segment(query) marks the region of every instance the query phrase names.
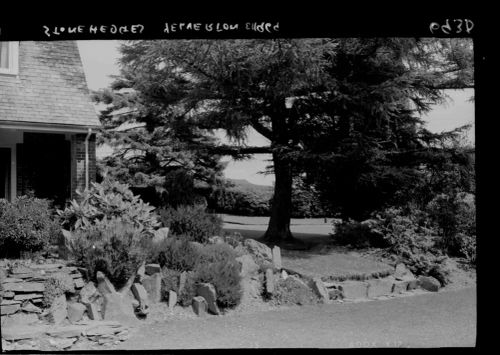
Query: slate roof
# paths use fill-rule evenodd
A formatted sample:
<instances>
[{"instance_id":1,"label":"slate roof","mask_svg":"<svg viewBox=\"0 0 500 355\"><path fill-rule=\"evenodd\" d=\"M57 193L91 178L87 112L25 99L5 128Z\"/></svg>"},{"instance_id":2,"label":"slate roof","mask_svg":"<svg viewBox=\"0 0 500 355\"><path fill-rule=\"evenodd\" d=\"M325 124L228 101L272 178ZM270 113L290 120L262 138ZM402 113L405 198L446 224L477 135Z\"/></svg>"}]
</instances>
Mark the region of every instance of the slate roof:
<instances>
[{"instance_id":1,"label":"slate roof","mask_svg":"<svg viewBox=\"0 0 500 355\"><path fill-rule=\"evenodd\" d=\"M29 123L59 125L64 125L94 127L100 125L98 117L90 98L81 60L76 41L21 41L19 45L19 76L0 74L0 122L5 121L12 123Z\"/></svg>"}]
</instances>

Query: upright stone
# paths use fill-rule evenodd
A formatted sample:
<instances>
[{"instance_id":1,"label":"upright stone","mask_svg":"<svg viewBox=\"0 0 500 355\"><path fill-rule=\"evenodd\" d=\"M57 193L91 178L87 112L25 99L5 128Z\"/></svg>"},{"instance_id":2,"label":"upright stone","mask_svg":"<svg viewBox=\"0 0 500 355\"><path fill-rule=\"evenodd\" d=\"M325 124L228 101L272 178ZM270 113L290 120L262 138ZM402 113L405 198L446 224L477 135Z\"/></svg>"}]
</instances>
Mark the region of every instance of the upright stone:
<instances>
[{"instance_id":1,"label":"upright stone","mask_svg":"<svg viewBox=\"0 0 500 355\"><path fill-rule=\"evenodd\" d=\"M109 280L102 272L98 271L96 276L98 284L98 289L101 294L104 295L112 293L115 293L116 291L114 287Z\"/></svg>"},{"instance_id":2,"label":"upright stone","mask_svg":"<svg viewBox=\"0 0 500 355\"><path fill-rule=\"evenodd\" d=\"M161 272L161 268L159 264L149 264L145 265L145 271L146 275L152 275L156 273L160 273Z\"/></svg>"},{"instance_id":3,"label":"upright stone","mask_svg":"<svg viewBox=\"0 0 500 355\"><path fill-rule=\"evenodd\" d=\"M76 303L72 303L68 304L67 310L68 318L72 324L73 323L80 321L83 317L83 315L87 309L86 306L81 303L74 302Z\"/></svg>"},{"instance_id":4,"label":"upright stone","mask_svg":"<svg viewBox=\"0 0 500 355\"><path fill-rule=\"evenodd\" d=\"M368 297L368 289L369 283L362 281L355 281L347 280L349 281L344 281L340 283L340 289L342 292L343 298L350 299L363 299Z\"/></svg>"},{"instance_id":5,"label":"upright stone","mask_svg":"<svg viewBox=\"0 0 500 355\"><path fill-rule=\"evenodd\" d=\"M240 265L240 276L244 278L255 273L259 270L259 266L256 264L251 256L247 254L244 254L244 255L237 257L236 260Z\"/></svg>"},{"instance_id":6,"label":"upright stone","mask_svg":"<svg viewBox=\"0 0 500 355\"><path fill-rule=\"evenodd\" d=\"M394 281L395 281L393 278L389 277L387 277L389 278L368 280L368 297L371 298L391 294L393 290Z\"/></svg>"},{"instance_id":7,"label":"upright stone","mask_svg":"<svg viewBox=\"0 0 500 355\"><path fill-rule=\"evenodd\" d=\"M126 325L133 325L137 323L137 319L134 314L134 310L130 299L124 295L120 293L115 292L104 295L103 309L102 310L104 320L114 320Z\"/></svg>"},{"instance_id":8,"label":"upright stone","mask_svg":"<svg viewBox=\"0 0 500 355\"><path fill-rule=\"evenodd\" d=\"M311 282L313 291L317 294L324 303L330 303L330 299L328 291L322 281L319 277L314 277Z\"/></svg>"},{"instance_id":9,"label":"upright stone","mask_svg":"<svg viewBox=\"0 0 500 355\"><path fill-rule=\"evenodd\" d=\"M62 233L59 235L58 244L58 253L60 258L65 260L69 259L70 255L70 242L72 239L72 233L69 231L62 229Z\"/></svg>"},{"instance_id":10,"label":"upright stone","mask_svg":"<svg viewBox=\"0 0 500 355\"><path fill-rule=\"evenodd\" d=\"M101 315L98 310L97 305L93 303L88 303L87 305L86 303L86 308L88 317L92 320L100 320L102 319Z\"/></svg>"},{"instance_id":11,"label":"upright stone","mask_svg":"<svg viewBox=\"0 0 500 355\"><path fill-rule=\"evenodd\" d=\"M48 318L49 322L56 324L60 324L67 316L67 304L65 295L60 295L54 299L52 304L48 312Z\"/></svg>"},{"instance_id":12,"label":"upright stone","mask_svg":"<svg viewBox=\"0 0 500 355\"><path fill-rule=\"evenodd\" d=\"M281 270L282 266L281 252L280 247L276 246L274 246L272 250L272 258L275 269Z\"/></svg>"},{"instance_id":13,"label":"upright stone","mask_svg":"<svg viewBox=\"0 0 500 355\"><path fill-rule=\"evenodd\" d=\"M154 236L152 240L154 244L159 244L161 243L168 238L169 230L168 226L163 228L160 228L154 232Z\"/></svg>"},{"instance_id":14,"label":"upright stone","mask_svg":"<svg viewBox=\"0 0 500 355\"><path fill-rule=\"evenodd\" d=\"M170 290L169 292L168 301L168 305L169 309L173 309L177 303L177 293L174 291Z\"/></svg>"},{"instance_id":15,"label":"upright stone","mask_svg":"<svg viewBox=\"0 0 500 355\"><path fill-rule=\"evenodd\" d=\"M81 303L86 305L92 303L93 299L96 294L97 290L93 282L88 282L80 291L79 298Z\"/></svg>"},{"instance_id":16,"label":"upright stone","mask_svg":"<svg viewBox=\"0 0 500 355\"><path fill-rule=\"evenodd\" d=\"M150 276L145 276L143 280L142 279L142 284L148 295L149 300L153 303L157 303L161 301L161 273L156 273Z\"/></svg>"},{"instance_id":17,"label":"upright stone","mask_svg":"<svg viewBox=\"0 0 500 355\"><path fill-rule=\"evenodd\" d=\"M218 315L220 314L220 311L217 305L216 300L216 292L215 288L212 284L206 283L201 283L197 288L197 295L201 296L206 300L208 308L208 311L213 314Z\"/></svg>"},{"instance_id":18,"label":"upright stone","mask_svg":"<svg viewBox=\"0 0 500 355\"><path fill-rule=\"evenodd\" d=\"M437 292L441 286L439 281L433 277L427 276L420 276L418 279L418 284L422 289L433 292Z\"/></svg>"},{"instance_id":19,"label":"upright stone","mask_svg":"<svg viewBox=\"0 0 500 355\"><path fill-rule=\"evenodd\" d=\"M275 290L274 275L273 270L269 268L267 268L265 274L265 286L266 284L265 290L267 294L273 294Z\"/></svg>"},{"instance_id":20,"label":"upright stone","mask_svg":"<svg viewBox=\"0 0 500 355\"><path fill-rule=\"evenodd\" d=\"M131 288L131 290L136 300L139 301L139 306L140 312L144 315L148 313L149 303L148 299L148 295L145 288L141 284L137 283L134 283Z\"/></svg>"},{"instance_id":21,"label":"upright stone","mask_svg":"<svg viewBox=\"0 0 500 355\"><path fill-rule=\"evenodd\" d=\"M177 293L180 295L183 290L184 290L187 278L187 272L183 271L180 275L179 280L179 287Z\"/></svg>"},{"instance_id":22,"label":"upright stone","mask_svg":"<svg viewBox=\"0 0 500 355\"><path fill-rule=\"evenodd\" d=\"M203 297L199 296L197 296L192 298L192 307L195 314L199 316L203 316L206 315L208 306L206 301Z\"/></svg>"}]
</instances>

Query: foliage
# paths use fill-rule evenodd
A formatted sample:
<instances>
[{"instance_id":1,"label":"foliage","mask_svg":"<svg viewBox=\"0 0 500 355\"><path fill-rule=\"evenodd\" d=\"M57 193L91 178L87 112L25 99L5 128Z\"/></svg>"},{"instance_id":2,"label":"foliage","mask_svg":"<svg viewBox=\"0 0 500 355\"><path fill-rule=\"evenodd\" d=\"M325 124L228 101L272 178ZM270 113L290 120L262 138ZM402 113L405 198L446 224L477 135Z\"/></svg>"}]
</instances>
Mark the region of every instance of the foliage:
<instances>
[{"instance_id":1,"label":"foliage","mask_svg":"<svg viewBox=\"0 0 500 355\"><path fill-rule=\"evenodd\" d=\"M198 249L191 244L188 239L181 236L177 238L168 238L158 245L154 245L149 248L148 258L148 262L155 263L159 263L162 268L181 272L193 270L200 257L200 253Z\"/></svg>"},{"instance_id":2,"label":"foliage","mask_svg":"<svg viewBox=\"0 0 500 355\"><path fill-rule=\"evenodd\" d=\"M47 308L51 306L55 298L68 292L75 292L73 280L68 274L62 273L56 273L44 281L43 304Z\"/></svg>"},{"instance_id":3,"label":"foliage","mask_svg":"<svg viewBox=\"0 0 500 355\"><path fill-rule=\"evenodd\" d=\"M343 245L349 245L356 248L371 247L369 246L378 247L385 247L389 245L382 235L373 229L373 220L363 221L365 222L359 222L352 220L348 220L339 224L335 223L335 232L332 236L336 244Z\"/></svg>"},{"instance_id":4,"label":"foliage","mask_svg":"<svg viewBox=\"0 0 500 355\"><path fill-rule=\"evenodd\" d=\"M214 214L208 213L203 205L196 205L194 206L180 206L176 208L171 208L160 210L160 218L164 226L170 228L169 232L174 236L182 236L190 240L199 242L206 243L211 236L220 235L222 228L222 219Z\"/></svg>"},{"instance_id":5,"label":"foliage","mask_svg":"<svg viewBox=\"0 0 500 355\"><path fill-rule=\"evenodd\" d=\"M186 281L184 288L183 288L178 296L178 301L180 305L184 307L189 306L192 304L192 300L196 295L196 290L197 280L196 276L194 272L187 272Z\"/></svg>"},{"instance_id":6,"label":"foliage","mask_svg":"<svg viewBox=\"0 0 500 355\"><path fill-rule=\"evenodd\" d=\"M161 291L162 300L168 300L169 291L173 291L177 292L179 287L179 280L180 272L176 270L172 270L167 268L162 268Z\"/></svg>"},{"instance_id":7,"label":"foliage","mask_svg":"<svg viewBox=\"0 0 500 355\"><path fill-rule=\"evenodd\" d=\"M473 248L475 243L476 227L476 219L475 196L471 194L461 193L456 194L441 194L437 196L428 204L427 209L432 220L436 225L439 230L441 236L440 247L450 255L457 256L466 256L470 259L475 259Z\"/></svg>"},{"instance_id":8,"label":"foliage","mask_svg":"<svg viewBox=\"0 0 500 355\"><path fill-rule=\"evenodd\" d=\"M432 104L443 101L443 88L458 88L473 85L473 69L472 43L469 39L401 38L351 38L323 39L289 39L132 41L122 46L122 72L110 89L95 94L96 100L110 105L101 118L106 129L103 133L104 140L116 147L116 154L105 161L119 179L133 179L135 184L154 186L161 194L165 189L165 177L170 170L182 168L194 178L215 186L220 178L223 165L220 161L221 154L243 158L255 153L272 153L276 183L272 209L284 218L271 218L270 238L281 239L290 235L286 227L291 216L292 178L305 172L313 185L346 216L358 219L381 206L377 202L379 198L390 199L393 191L399 190L397 182L408 182L418 164L404 157L420 151L433 152L429 147L443 137L424 130L416 114L428 112ZM250 126L270 141L268 147L249 147L245 145L246 129ZM229 136L231 144L220 144L213 131L221 128ZM114 130L123 123L132 124L135 128ZM366 200L367 206L357 205ZM391 177L399 177L392 184Z\"/></svg>"},{"instance_id":9,"label":"foliage","mask_svg":"<svg viewBox=\"0 0 500 355\"><path fill-rule=\"evenodd\" d=\"M119 218L125 223L129 223L146 235L152 235L154 228L159 225L156 217L153 213L154 208L145 203L131 192L128 185L119 183L108 175L106 175L101 183L92 183L92 187L79 194L82 197L80 202L73 200L70 205L63 210L58 211L63 224L67 228L73 230L86 230L90 229L101 221L109 219Z\"/></svg>"},{"instance_id":10,"label":"foliage","mask_svg":"<svg viewBox=\"0 0 500 355\"><path fill-rule=\"evenodd\" d=\"M46 249L48 245L54 242L57 238L60 232L60 227L53 217L53 212L49 201L25 196L17 197L12 203L0 198L0 254L7 256L19 256L21 252L28 251L32 252Z\"/></svg>"},{"instance_id":11,"label":"foliage","mask_svg":"<svg viewBox=\"0 0 500 355\"><path fill-rule=\"evenodd\" d=\"M98 271L102 271L117 288L124 286L127 281L137 270L139 266L146 258L146 244L150 241L142 239L142 230L129 223L124 222L120 219L116 218L114 219L101 221L84 229L80 229L74 232L74 237L70 242L70 248L75 258L76 264L87 269L92 280L96 282L96 276Z\"/></svg>"},{"instance_id":12,"label":"foliage","mask_svg":"<svg viewBox=\"0 0 500 355\"><path fill-rule=\"evenodd\" d=\"M201 259L195 270L195 278L198 283L210 283L215 287L218 305L223 308L238 306L242 296L242 291L240 283L240 268L239 264L236 260L237 255L233 248L226 244L222 243L218 244L208 245L204 247Z\"/></svg>"},{"instance_id":13,"label":"foliage","mask_svg":"<svg viewBox=\"0 0 500 355\"><path fill-rule=\"evenodd\" d=\"M284 280L280 279L278 280L275 287L276 289L273 295L273 300L279 304L296 304L301 305L314 304L319 302L318 296L306 285L301 281L292 276L291 276Z\"/></svg>"},{"instance_id":14,"label":"foliage","mask_svg":"<svg viewBox=\"0 0 500 355\"><path fill-rule=\"evenodd\" d=\"M214 191L211 198L215 210L220 213L248 216L264 216L269 215L270 209L270 201L272 198L272 189L265 187L257 187L258 185L249 186L249 183L243 184L233 182L233 186L224 189L220 188Z\"/></svg>"}]
</instances>

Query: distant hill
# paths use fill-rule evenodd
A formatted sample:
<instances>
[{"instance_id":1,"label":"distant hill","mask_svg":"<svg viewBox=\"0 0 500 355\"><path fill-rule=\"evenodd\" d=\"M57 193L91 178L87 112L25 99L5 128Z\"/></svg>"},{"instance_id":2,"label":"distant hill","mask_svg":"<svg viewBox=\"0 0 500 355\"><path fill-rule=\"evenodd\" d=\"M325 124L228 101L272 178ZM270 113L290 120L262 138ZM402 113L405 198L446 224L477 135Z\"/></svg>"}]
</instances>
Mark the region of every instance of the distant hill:
<instances>
[{"instance_id":1,"label":"distant hill","mask_svg":"<svg viewBox=\"0 0 500 355\"><path fill-rule=\"evenodd\" d=\"M273 186L261 185L254 184L244 179L226 179L234 186L230 189L238 190L242 192L246 192L261 195L273 194L273 190L274 190Z\"/></svg>"}]
</instances>

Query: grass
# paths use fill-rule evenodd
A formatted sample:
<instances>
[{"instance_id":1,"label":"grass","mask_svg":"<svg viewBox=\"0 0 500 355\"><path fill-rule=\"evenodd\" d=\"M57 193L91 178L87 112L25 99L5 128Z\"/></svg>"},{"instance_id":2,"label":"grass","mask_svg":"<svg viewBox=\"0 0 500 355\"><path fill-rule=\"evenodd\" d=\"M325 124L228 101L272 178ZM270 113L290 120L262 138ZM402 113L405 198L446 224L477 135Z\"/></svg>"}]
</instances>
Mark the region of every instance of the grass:
<instances>
[{"instance_id":1,"label":"grass","mask_svg":"<svg viewBox=\"0 0 500 355\"><path fill-rule=\"evenodd\" d=\"M389 265L378 261L373 258L348 252L345 248L331 246L332 219L328 219L328 224L322 219L292 219L291 230L295 238L299 239L307 245L307 250L291 250L291 248L281 247L283 267L301 274L307 277L320 277L325 281L362 280L379 277L384 277L393 273L393 268ZM269 217L250 217L223 215L224 223L224 230L228 232L239 232L243 237L259 240L267 228Z\"/></svg>"}]
</instances>

